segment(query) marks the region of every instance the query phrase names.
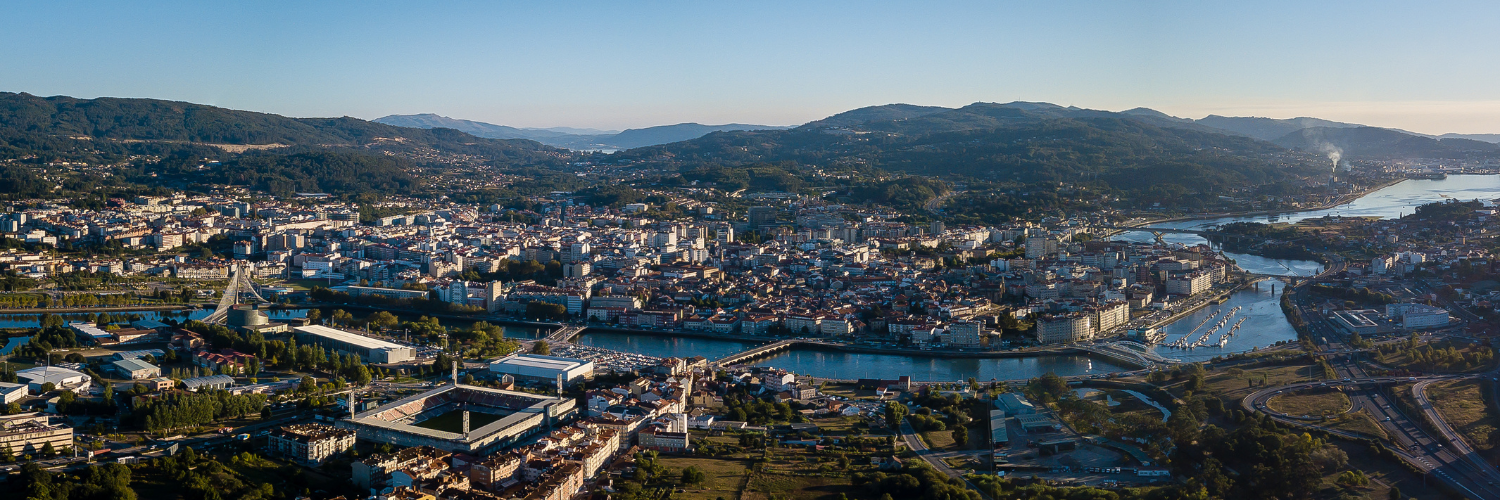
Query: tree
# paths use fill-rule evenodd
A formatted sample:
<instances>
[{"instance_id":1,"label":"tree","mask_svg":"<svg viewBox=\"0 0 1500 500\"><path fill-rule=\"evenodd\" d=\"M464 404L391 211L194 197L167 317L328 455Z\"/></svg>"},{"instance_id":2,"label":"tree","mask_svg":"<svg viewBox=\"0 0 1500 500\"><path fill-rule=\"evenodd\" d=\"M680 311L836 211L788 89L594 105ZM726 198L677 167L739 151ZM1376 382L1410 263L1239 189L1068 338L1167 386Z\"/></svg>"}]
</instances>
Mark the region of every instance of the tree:
<instances>
[{"instance_id":1,"label":"tree","mask_svg":"<svg viewBox=\"0 0 1500 500\"><path fill-rule=\"evenodd\" d=\"M968 436L967 428L962 425L955 425L952 431L952 439L955 441L956 445L962 448L967 448Z\"/></svg>"},{"instance_id":2,"label":"tree","mask_svg":"<svg viewBox=\"0 0 1500 500\"><path fill-rule=\"evenodd\" d=\"M694 484L700 484L706 480L706 476L705 472L695 466L690 466L683 469L682 474L681 481L683 485Z\"/></svg>"},{"instance_id":3,"label":"tree","mask_svg":"<svg viewBox=\"0 0 1500 500\"><path fill-rule=\"evenodd\" d=\"M386 311L379 311L370 315L367 320L371 325L383 329L393 328L399 324L399 319L394 315Z\"/></svg>"},{"instance_id":4,"label":"tree","mask_svg":"<svg viewBox=\"0 0 1500 500\"><path fill-rule=\"evenodd\" d=\"M910 410L903 404L899 402L892 401L887 404L886 411L887 425L893 429L897 429Z\"/></svg>"},{"instance_id":5,"label":"tree","mask_svg":"<svg viewBox=\"0 0 1500 500\"><path fill-rule=\"evenodd\" d=\"M42 457L47 458L51 458L56 456L56 451L53 446L51 442L47 442L43 447L40 453Z\"/></svg>"},{"instance_id":6,"label":"tree","mask_svg":"<svg viewBox=\"0 0 1500 500\"><path fill-rule=\"evenodd\" d=\"M331 319L334 324L342 326L347 326L353 319L352 314L341 309L335 309L332 314Z\"/></svg>"},{"instance_id":7,"label":"tree","mask_svg":"<svg viewBox=\"0 0 1500 500\"><path fill-rule=\"evenodd\" d=\"M542 340L537 340L533 345L531 353L541 355L550 355L550 346L547 342Z\"/></svg>"},{"instance_id":8,"label":"tree","mask_svg":"<svg viewBox=\"0 0 1500 500\"><path fill-rule=\"evenodd\" d=\"M318 309L314 308L307 311L306 317L310 324L319 324L323 313Z\"/></svg>"}]
</instances>

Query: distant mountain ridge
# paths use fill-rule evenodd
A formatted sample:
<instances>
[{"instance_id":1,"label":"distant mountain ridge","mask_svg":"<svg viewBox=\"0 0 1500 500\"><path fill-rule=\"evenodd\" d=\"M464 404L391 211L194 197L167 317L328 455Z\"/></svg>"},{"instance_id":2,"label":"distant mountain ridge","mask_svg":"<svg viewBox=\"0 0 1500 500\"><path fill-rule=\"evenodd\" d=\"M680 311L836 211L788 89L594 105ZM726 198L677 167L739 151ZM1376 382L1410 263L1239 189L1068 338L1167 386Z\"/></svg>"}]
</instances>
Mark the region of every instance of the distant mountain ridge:
<instances>
[{"instance_id":1,"label":"distant mountain ridge","mask_svg":"<svg viewBox=\"0 0 1500 500\"><path fill-rule=\"evenodd\" d=\"M524 139L541 141L545 139L576 136L580 134L563 130L581 131L586 129L561 128L557 129L519 128L461 119L457 119L430 113L411 115L392 115L375 119L374 122L400 127L426 129L441 128L450 128L481 137L497 139ZM593 133L614 133L606 131L597 131Z\"/></svg>"},{"instance_id":2,"label":"distant mountain ridge","mask_svg":"<svg viewBox=\"0 0 1500 500\"><path fill-rule=\"evenodd\" d=\"M685 123L626 130L617 132L605 131L593 131L599 133L573 133L593 130L564 127L545 129L512 127L469 120L456 119L429 113L413 115L391 115L375 119L376 122L395 126L426 129L439 128L450 128L481 137L500 139L524 139L533 140L552 146L578 150L619 150L663 144L693 139L715 132L751 130L776 130L790 127L744 124L705 125L696 123Z\"/></svg>"}]
</instances>

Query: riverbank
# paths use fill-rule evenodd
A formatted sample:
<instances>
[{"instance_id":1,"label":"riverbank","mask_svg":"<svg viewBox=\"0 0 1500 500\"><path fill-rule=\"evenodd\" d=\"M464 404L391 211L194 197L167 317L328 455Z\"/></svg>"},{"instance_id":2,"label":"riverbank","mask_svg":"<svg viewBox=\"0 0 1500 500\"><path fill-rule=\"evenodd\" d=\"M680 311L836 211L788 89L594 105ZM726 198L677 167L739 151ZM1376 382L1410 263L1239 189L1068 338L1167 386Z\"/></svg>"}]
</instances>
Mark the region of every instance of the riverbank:
<instances>
[{"instance_id":1,"label":"riverbank","mask_svg":"<svg viewBox=\"0 0 1500 500\"><path fill-rule=\"evenodd\" d=\"M89 307L43 308L32 308L0 309L0 314L74 314L83 313L116 312L161 311L196 310L201 308L191 305L169 305L153 306L140 305L136 306L111 306Z\"/></svg>"},{"instance_id":2,"label":"riverbank","mask_svg":"<svg viewBox=\"0 0 1500 500\"><path fill-rule=\"evenodd\" d=\"M1363 197L1411 179L1403 177L1387 181L1359 191L1346 194L1324 204L1310 207L1305 207L1288 210L1284 209L1218 213L1205 213L1150 220L1131 227L1149 226L1157 224L1226 218L1267 216L1327 210L1351 203Z\"/></svg>"},{"instance_id":3,"label":"riverbank","mask_svg":"<svg viewBox=\"0 0 1500 500\"><path fill-rule=\"evenodd\" d=\"M644 330L627 328L588 326L578 335L586 336L592 333L627 335L640 335L671 338L692 338L733 342L755 343L751 350L773 342L792 341L787 349L810 351L894 356L929 359L967 359L971 360L1037 358L1061 356L1082 356L1115 364L1126 364L1136 367L1143 367L1134 361L1100 354L1089 350L1068 346L1055 346L1002 351L990 350L959 351L953 350L930 350L850 344L815 338L789 338L741 335L727 335L709 332L661 330ZM780 354L782 349L757 359L772 358ZM753 361L739 364L753 364Z\"/></svg>"}]
</instances>

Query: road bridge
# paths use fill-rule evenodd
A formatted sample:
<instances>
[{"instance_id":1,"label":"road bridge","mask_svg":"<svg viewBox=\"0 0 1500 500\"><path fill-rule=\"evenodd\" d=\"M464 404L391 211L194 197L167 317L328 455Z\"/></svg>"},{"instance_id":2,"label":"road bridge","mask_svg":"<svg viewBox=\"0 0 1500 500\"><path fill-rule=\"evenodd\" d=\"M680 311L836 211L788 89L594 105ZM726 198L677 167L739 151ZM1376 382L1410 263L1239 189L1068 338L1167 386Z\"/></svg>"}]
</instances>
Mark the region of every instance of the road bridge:
<instances>
[{"instance_id":1,"label":"road bridge","mask_svg":"<svg viewBox=\"0 0 1500 500\"><path fill-rule=\"evenodd\" d=\"M1076 346L1080 349L1098 355L1142 367L1150 367L1160 364L1176 364L1182 361L1163 357L1152 351L1147 345L1134 341L1122 340L1118 341Z\"/></svg>"},{"instance_id":2,"label":"road bridge","mask_svg":"<svg viewBox=\"0 0 1500 500\"><path fill-rule=\"evenodd\" d=\"M1210 234L1216 232L1211 230L1176 228L1169 228L1145 226L1114 226L1102 226L1103 228L1124 231L1133 231L1157 233L1165 234L1166 233L1174 233L1204 235Z\"/></svg>"},{"instance_id":3,"label":"road bridge","mask_svg":"<svg viewBox=\"0 0 1500 500\"><path fill-rule=\"evenodd\" d=\"M794 339L782 340L758 346L726 356L711 363L716 366L725 366L739 364L786 350L802 342Z\"/></svg>"},{"instance_id":4,"label":"road bridge","mask_svg":"<svg viewBox=\"0 0 1500 500\"><path fill-rule=\"evenodd\" d=\"M581 332L588 327L580 325L564 325L560 328L553 331L541 339L551 344L557 344L568 343L578 336Z\"/></svg>"}]
</instances>

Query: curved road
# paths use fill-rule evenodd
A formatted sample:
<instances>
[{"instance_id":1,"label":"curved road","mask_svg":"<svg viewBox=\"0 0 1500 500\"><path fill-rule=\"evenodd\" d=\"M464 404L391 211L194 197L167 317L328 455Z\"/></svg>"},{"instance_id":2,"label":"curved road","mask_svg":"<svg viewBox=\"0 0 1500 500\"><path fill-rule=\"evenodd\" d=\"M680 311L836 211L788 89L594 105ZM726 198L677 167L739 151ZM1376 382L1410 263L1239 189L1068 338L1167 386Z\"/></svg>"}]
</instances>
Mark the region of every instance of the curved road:
<instances>
[{"instance_id":1,"label":"curved road","mask_svg":"<svg viewBox=\"0 0 1500 500\"><path fill-rule=\"evenodd\" d=\"M1375 418L1380 426L1390 437L1393 452L1405 461L1473 499L1500 499L1500 474L1483 462L1466 447L1446 447L1438 440L1432 438L1415 422L1404 415L1376 389L1378 385L1405 382L1411 379L1400 377L1374 377L1294 384L1263 389L1246 397L1241 404L1246 410L1265 413L1279 422L1291 425L1312 428L1352 438L1368 438L1353 433L1322 427L1316 420L1281 414L1268 408L1267 403L1269 399L1284 392L1323 387L1344 387L1353 405L1351 411L1366 410ZM1455 377L1431 377L1418 379L1420 385Z\"/></svg>"},{"instance_id":2,"label":"curved road","mask_svg":"<svg viewBox=\"0 0 1500 500\"><path fill-rule=\"evenodd\" d=\"M1353 358L1364 354L1344 343L1344 334L1323 316L1314 312L1302 293L1293 296L1293 301L1307 319L1307 333L1321 351L1313 354L1321 356L1334 368L1336 379L1268 388L1247 396L1241 403L1247 410L1264 412L1283 423L1319 429L1349 437L1353 434L1320 427L1314 422L1277 414L1265 406L1270 397L1285 391L1326 386L1343 386L1352 404L1351 411L1366 410L1387 434L1393 451L1405 461L1470 498L1481 499L1500 499L1500 473L1479 457L1441 417L1426 399L1424 389L1432 382L1464 378L1459 376L1425 377L1369 377ZM1414 419L1424 417L1404 415L1377 387L1381 384L1398 383L1415 382L1413 394L1420 408L1442 433L1442 439L1435 439Z\"/></svg>"}]
</instances>

